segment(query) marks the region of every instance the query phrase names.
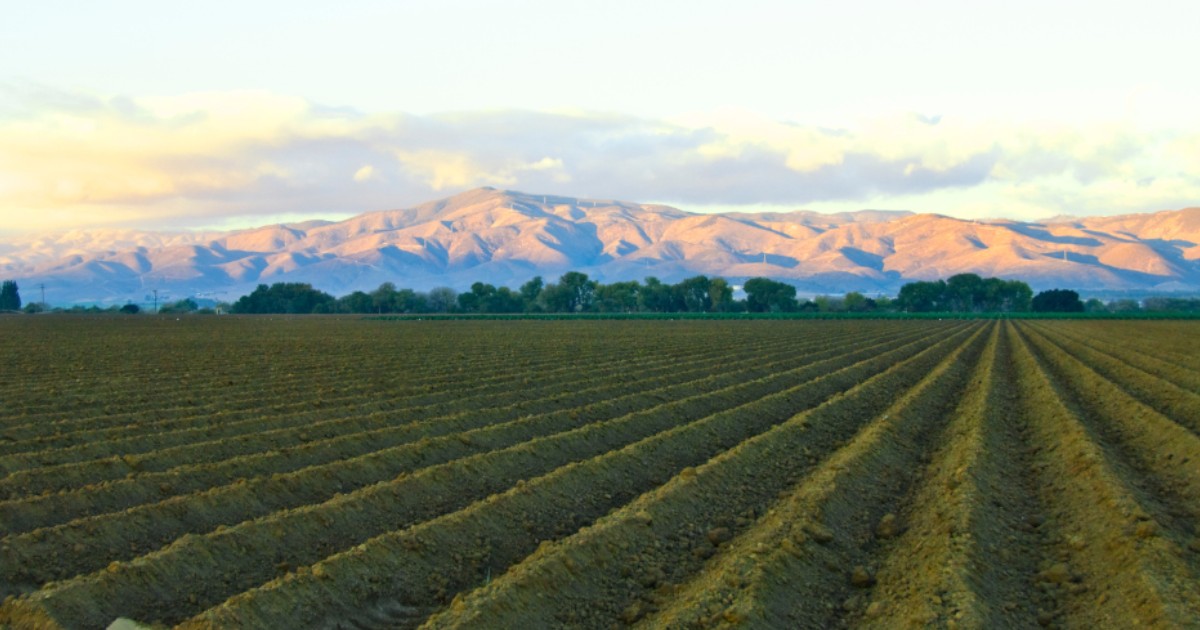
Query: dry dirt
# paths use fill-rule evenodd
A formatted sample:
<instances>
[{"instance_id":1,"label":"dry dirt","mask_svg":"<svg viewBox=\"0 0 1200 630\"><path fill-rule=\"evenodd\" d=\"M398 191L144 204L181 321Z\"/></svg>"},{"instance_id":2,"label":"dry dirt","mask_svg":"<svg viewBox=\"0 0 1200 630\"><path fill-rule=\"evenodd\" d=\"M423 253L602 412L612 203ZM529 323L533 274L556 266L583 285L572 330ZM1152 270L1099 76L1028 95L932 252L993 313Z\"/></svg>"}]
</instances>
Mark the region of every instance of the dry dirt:
<instances>
[{"instance_id":1,"label":"dry dirt","mask_svg":"<svg viewBox=\"0 0 1200 630\"><path fill-rule=\"evenodd\" d=\"M1200 624L1200 327L1188 322L999 321L379 322L317 318L194 318L190 320L11 318L0 323L0 401L0 625L17 628L96 628L114 623L195 628L610 627L1186 627Z\"/></svg>"}]
</instances>

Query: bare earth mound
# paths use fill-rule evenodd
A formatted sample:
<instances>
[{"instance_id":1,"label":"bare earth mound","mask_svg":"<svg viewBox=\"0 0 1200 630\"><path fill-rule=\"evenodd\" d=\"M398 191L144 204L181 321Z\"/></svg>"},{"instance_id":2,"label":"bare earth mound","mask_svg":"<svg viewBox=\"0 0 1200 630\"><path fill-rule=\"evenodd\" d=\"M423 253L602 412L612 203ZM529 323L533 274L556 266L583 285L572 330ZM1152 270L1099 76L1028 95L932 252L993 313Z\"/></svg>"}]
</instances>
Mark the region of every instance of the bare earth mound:
<instances>
[{"instance_id":1,"label":"bare earth mound","mask_svg":"<svg viewBox=\"0 0 1200 630\"><path fill-rule=\"evenodd\" d=\"M17 628L97 628L120 622L193 628L592 627L1180 627L1197 624L1200 610L1200 329L1191 322L983 321L633 321L391 322L328 318L26 318L0 321L0 536L0 625Z\"/></svg>"}]
</instances>

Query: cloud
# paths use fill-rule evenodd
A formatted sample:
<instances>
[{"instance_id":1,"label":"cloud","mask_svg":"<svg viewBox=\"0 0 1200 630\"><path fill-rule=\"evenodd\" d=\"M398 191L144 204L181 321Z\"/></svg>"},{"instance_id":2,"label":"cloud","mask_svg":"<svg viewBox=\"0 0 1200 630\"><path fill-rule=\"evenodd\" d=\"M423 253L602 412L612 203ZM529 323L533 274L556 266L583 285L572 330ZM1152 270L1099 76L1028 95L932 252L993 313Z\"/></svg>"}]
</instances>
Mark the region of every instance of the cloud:
<instances>
[{"instance_id":1,"label":"cloud","mask_svg":"<svg viewBox=\"0 0 1200 630\"><path fill-rule=\"evenodd\" d=\"M353 180L360 183L369 181L376 178L375 168L371 165L368 164L363 166L356 171L353 176Z\"/></svg>"},{"instance_id":2,"label":"cloud","mask_svg":"<svg viewBox=\"0 0 1200 630\"><path fill-rule=\"evenodd\" d=\"M265 92L201 93L149 98L101 97L27 85L0 87L0 222L13 229L118 223L146 227L209 225L236 217L344 213L405 206L473 187L488 185L552 194L588 195L703 206L853 204L944 210L951 199L968 213L1011 206L1027 213L1105 212L1108 198L1113 210L1150 209L1200 196L1196 173L1200 135L1196 129L1142 129L1119 120L1098 122L969 120L949 114L926 116L904 112L831 127L820 121L781 121L744 111L716 111L667 120L588 112L480 111L436 115L370 114Z\"/></svg>"}]
</instances>

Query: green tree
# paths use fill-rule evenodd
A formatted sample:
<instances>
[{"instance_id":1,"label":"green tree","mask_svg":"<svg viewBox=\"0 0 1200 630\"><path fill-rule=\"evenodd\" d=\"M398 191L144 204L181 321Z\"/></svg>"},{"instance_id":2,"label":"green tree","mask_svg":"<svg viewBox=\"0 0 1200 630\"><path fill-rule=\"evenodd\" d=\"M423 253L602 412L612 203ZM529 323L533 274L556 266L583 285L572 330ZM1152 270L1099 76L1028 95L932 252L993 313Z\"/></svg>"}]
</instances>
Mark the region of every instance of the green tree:
<instances>
[{"instance_id":1,"label":"green tree","mask_svg":"<svg viewBox=\"0 0 1200 630\"><path fill-rule=\"evenodd\" d=\"M1026 283L1014 280L1008 281L996 278L983 278L975 274L956 274L947 280L911 282L902 287L895 302L897 308L909 312L933 312L938 311L961 312L1023 312L1029 310L1032 291Z\"/></svg>"},{"instance_id":2,"label":"green tree","mask_svg":"<svg viewBox=\"0 0 1200 630\"><path fill-rule=\"evenodd\" d=\"M1146 311L1169 312L1200 312L1200 299L1157 297L1149 297L1144 300L1144 308Z\"/></svg>"},{"instance_id":3,"label":"green tree","mask_svg":"<svg viewBox=\"0 0 1200 630\"><path fill-rule=\"evenodd\" d=\"M639 303L641 310L653 312L676 312L683 309L679 296L672 285L665 284L655 276L645 277L645 283L639 294Z\"/></svg>"},{"instance_id":4,"label":"green tree","mask_svg":"<svg viewBox=\"0 0 1200 630\"><path fill-rule=\"evenodd\" d=\"M597 283L589 279L587 275L580 272L570 271L561 276L558 283L547 284L540 293L540 302L547 312L581 312L591 310L595 297Z\"/></svg>"},{"instance_id":5,"label":"green tree","mask_svg":"<svg viewBox=\"0 0 1200 630\"><path fill-rule=\"evenodd\" d=\"M0 288L0 310L4 310L17 311L21 309L21 300L17 283L13 280L5 280Z\"/></svg>"},{"instance_id":6,"label":"green tree","mask_svg":"<svg viewBox=\"0 0 1200 630\"><path fill-rule=\"evenodd\" d=\"M965 273L952 276L946 280L943 300L945 309L956 312L983 312L986 299L986 286L983 278L976 274L970 273Z\"/></svg>"},{"instance_id":7,"label":"green tree","mask_svg":"<svg viewBox=\"0 0 1200 630\"><path fill-rule=\"evenodd\" d=\"M942 279L933 282L921 281L909 283L901 287L896 302L900 309L909 312L932 312L946 309L945 300L946 284Z\"/></svg>"},{"instance_id":8,"label":"green tree","mask_svg":"<svg viewBox=\"0 0 1200 630\"><path fill-rule=\"evenodd\" d=\"M733 298L733 289L725 279L718 277L710 278L709 288L710 310L714 312L729 312L735 310L735 304Z\"/></svg>"},{"instance_id":9,"label":"green tree","mask_svg":"<svg viewBox=\"0 0 1200 630\"><path fill-rule=\"evenodd\" d=\"M484 306L488 297L495 292L496 288L492 285L479 282L473 283L469 292L460 293L457 297L457 301L459 310L466 313L474 313L481 312L485 310Z\"/></svg>"},{"instance_id":10,"label":"green tree","mask_svg":"<svg viewBox=\"0 0 1200 630\"><path fill-rule=\"evenodd\" d=\"M356 290L350 294L344 296L338 300L338 308L341 312L352 313L368 313L373 312L374 303L370 295L360 290Z\"/></svg>"},{"instance_id":11,"label":"green tree","mask_svg":"<svg viewBox=\"0 0 1200 630\"><path fill-rule=\"evenodd\" d=\"M792 285L760 277L747 280L743 288L747 294L747 310L754 312L791 312L797 310L798 304L795 297L797 289Z\"/></svg>"},{"instance_id":12,"label":"green tree","mask_svg":"<svg viewBox=\"0 0 1200 630\"><path fill-rule=\"evenodd\" d=\"M397 288L392 282L383 282L377 289L370 294L372 311L378 314L398 312L397 303Z\"/></svg>"},{"instance_id":13,"label":"green tree","mask_svg":"<svg viewBox=\"0 0 1200 630\"><path fill-rule=\"evenodd\" d=\"M587 275L579 272L570 271L563 275L560 279L560 284L568 288L571 296L571 312L581 312L590 310L594 299L597 283L589 279Z\"/></svg>"},{"instance_id":14,"label":"green tree","mask_svg":"<svg viewBox=\"0 0 1200 630\"><path fill-rule=\"evenodd\" d=\"M851 312L866 312L874 310L876 305L874 300L866 297L862 294L858 292L848 292L842 300L844 309Z\"/></svg>"},{"instance_id":15,"label":"green tree","mask_svg":"<svg viewBox=\"0 0 1200 630\"><path fill-rule=\"evenodd\" d=\"M526 310L534 310L538 309L538 300L545 284L542 276L536 276L523 284L519 290Z\"/></svg>"},{"instance_id":16,"label":"green tree","mask_svg":"<svg viewBox=\"0 0 1200 630\"><path fill-rule=\"evenodd\" d=\"M470 292L459 294L458 303L460 310L464 312L493 313L514 313L524 311L524 302L520 293L515 292L507 287L498 288L490 284L477 282L472 284Z\"/></svg>"},{"instance_id":17,"label":"green tree","mask_svg":"<svg viewBox=\"0 0 1200 630\"><path fill-rule=\"evenodd\" d=\"M595 296L595 308L601 312L619 312L626 313L638 311L641 286L637 281L627 281L608 284L601 284L597 286Z\"/></svg>"},{"instance_id":18,"label":"green tree","mask_svg":"<svg viewBox=\"0 0 1200 630\"><path fill-rule=\"evenodd\" d=\"M732 309L732 289L723 278L709 278L703 275L699 275L684 280L673 287L676 305L687 312L710 312L727 311Z\"/></svg>"},{"instance_id":19,"label":"green tree","mask_svg":"<svg viewBox=\"0 0 1200 630\"><path fill-rule=\"evenodd\" d=\"M486 306L487 312L498 313L519 313L524 311L524 301L522 296L519 291L515 291L506 286L500 286L490 297Z\"/></svg>"},{"instance_id":20,"label":"green tree","mask_svg":"<svg viewBox=\"0 0 1200 630\"><path fill-rule=\"evenodd\" d=\"M425 313L431 310L428 294L416 292L412 289L405 288L398 291L396 295L397 308L399 312L408 313Z\"/></svg>"},{"instance_id":21,"label":"green tree","mask_svg":"<svg viewBox=\"0 0 1200 630\"><path fill-rule=\"evenodd\" d=\"M307 283L275 283L269 287L263 284L258 285L254 292L238 299L231 307L233 313L246 313L307 314L317 312L333 312L338 302L330 295L315 289Z\"/></svg>"},{"instance_id":22,"label":"green tree","mask_svg":"<svg viewBox=\"0 0 1200 630\"><path fill-rule=\"evenodd\" d=\"M1036 312L1082 312L1085 308L1079 298L1078 293L1072 290L1058 289L1054 289L1040 292L1032 298L1032 310Z\"/></svg>"},{"instance_id":23,"label":"green tree","mask_svg":"<svg viewBox=\"0 0 1200 630\"><path fill-rule=\"evenodd\" d=\"M1031 288L1027 283L1017 280L1011 280L1006 283L1006 292L1002 310L1013 312L1027 312L1031 310L1033 293Z\"/></svg>"},{"instance_id":24,"label":"green tree","mask_svg":"<svg viewBox=\"0 0 1200 630\"><path fill-rule=\"evenodd\" d=\"M700 275L683 280L676 286L686 312L706 312L711 310L711 301L709 293L710 281L706 276Z\"/></svg>"},{"instance_id":25,"label":"green tree","mask_svg":"<svg viewBox=\"0 0 1200 630\"><path fill-rule=\"evenodd\" d=\"M572 298L570 290L561 284L552 282L545 285L539 294L538 303L538 307L541 311L550 312L572 312Z\"/></svg>"},{"instance_id":26,"label":"green tree","mask_svg":"<svg viewBox=\"0 0 1200 630\"><path fill-rule=\"evenodd\" d=\"M457 292L448 287L438 287L429 291L427 295L427 302L428 310L435 313L448 312L453 309L456 303Z\"/></svg>"},{"instance_id":27,"label":"green tree","mask_svg":"<svg viewBox=\"0 0 1200 630\"><path fill-rule=\"evenodd\" d=\"M842 303L824 295L820 295L813 298L812 302L818 312L836 312L844 310Z\"/></svg>"},{"instance_id":28,"label":"green tree","mask_svg":"<svg viewBox=\"0 0 1200 630\"><path fill-rule=\"evenodd\" d=\"M988 278L983 281L983 293L979 308L984 312L1023 312L1029 310L1032 291L1026 283L1017 280L1007 281L997 278Z\"/></svg>"}]
</instances>

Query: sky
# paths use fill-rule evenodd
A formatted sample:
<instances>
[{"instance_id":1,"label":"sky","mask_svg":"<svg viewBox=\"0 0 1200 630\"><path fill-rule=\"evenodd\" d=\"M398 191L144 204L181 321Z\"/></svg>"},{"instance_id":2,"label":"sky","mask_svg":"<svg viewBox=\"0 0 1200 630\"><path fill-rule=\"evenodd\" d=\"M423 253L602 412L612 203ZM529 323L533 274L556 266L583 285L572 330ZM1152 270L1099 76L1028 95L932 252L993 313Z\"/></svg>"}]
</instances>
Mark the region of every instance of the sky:
<instances>
[{"instance_id":1,"label":"sky","mask_svg":"<svg viewBox=\"0 0 1200 630\"><path fill-rule=\"evenodd\" d=\"M896 209L972 218L1111 215L1200 205L1200 88L1194 32L1200 6L1192 2L922 2L498 1L205 2L16 0L5 3L0 29L0 234L98 227L152 229L235 228L404 207L485 185L537 193L664 203L692 211Z\"/></svg>"}]
</instances>

